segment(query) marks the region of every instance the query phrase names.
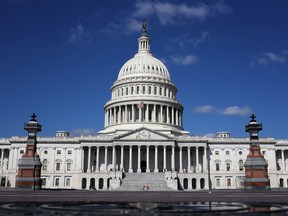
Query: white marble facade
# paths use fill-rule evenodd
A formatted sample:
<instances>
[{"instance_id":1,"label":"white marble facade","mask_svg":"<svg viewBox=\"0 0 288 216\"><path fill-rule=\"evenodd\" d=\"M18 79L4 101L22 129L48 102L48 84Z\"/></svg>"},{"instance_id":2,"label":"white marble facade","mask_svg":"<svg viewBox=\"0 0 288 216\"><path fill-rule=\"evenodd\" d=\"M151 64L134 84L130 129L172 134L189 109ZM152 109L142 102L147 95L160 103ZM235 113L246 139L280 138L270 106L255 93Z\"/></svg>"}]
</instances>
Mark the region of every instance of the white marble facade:
<instances>
[{"instance_id":1,"label":"white marble facade","mask_svg":"<svg viewBox=\"0 0 288 216\"><path fill-rule=\"evenodd\" d=\"M150 48L150 39L147 34L146 25L142 30L142 34L138 41L138 50L134 57L127 61L120 70L118 76L111 89L111 99L104 105L104 128L95 136L89 136L71 137L68 132L58 131L55 137L38 137L37 151L42 162L42 188L61 188L109 190L120 189L133 175L139 178L149 177L153 184L153 175L163 179L165 187L176 190L239 189L243 188L244 172L244 163L248 154L249 144L249 138L232 138L228 132L220 132L213 138L193 136L183 129L183 106L177 99L177 90L165 65L152 55ZM288 140L276 140L272 138L260 139L262 152L268 163L268 171L272 188L288 187ZM14 187L17 171L17 163L25 151L27 137L13 137L5 139L0 139L0 167L1 187Z\"/></svg>"}]
</instances>

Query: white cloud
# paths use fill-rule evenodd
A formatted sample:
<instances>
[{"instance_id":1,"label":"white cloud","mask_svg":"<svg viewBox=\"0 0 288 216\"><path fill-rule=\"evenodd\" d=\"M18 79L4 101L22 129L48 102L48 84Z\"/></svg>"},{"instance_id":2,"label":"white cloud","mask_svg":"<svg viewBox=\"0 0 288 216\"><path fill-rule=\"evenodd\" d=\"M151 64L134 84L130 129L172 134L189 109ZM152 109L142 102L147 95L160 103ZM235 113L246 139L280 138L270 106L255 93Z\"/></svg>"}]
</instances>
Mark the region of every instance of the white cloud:
<instances>
[{"instance_id":1,"label":"white cloud","mask_svg":"<svg viewBox=\"0 0 288 216\"><path fill-rule=\"evenodd\" d=\"M71 132L71 135L75 136L86 135L91 135L95 134L93 135L97 134L97 131L95 129L91 128L75 128L77 129L73 129Z\"/></svg>"},{"instance_id":2,"label":"white cloud","mask_svg":"<svg viewBox=\"0 0 288 216\"><path fill-rule=\"evenodd\" d=\"M196 20L201 21L205 19L209 16L213 16L219 14L226 14L231 12L232 8L228 5L226 5L222 0L213 5L207 5L203 3L195 5L190 5L182 3L180 4L176 4L165 2L137 1L135 5L135 11L133 14L134 17L148 17L154 15L156 15L162 25L173 24L179 21L183 22L184 19Z\"/></svg>"},{"instance_id":3,"label":"white cloud","mask_svg":"<svg viewBox=\"0 0 288 216\"><path fill-rule=\"evenodd\" d=\"M90 43L92 39L91 35L89 30L84 29L84 28L81 23L80 23L70 29L69 42L74 43Z\"/></svg>"},{"instance_id":4,"label":"white cloud","mask_svg":"<svg viewBox=\"0 0 288 216\"><path fill-rule=\"evenodd\" d=\"M209 105L204 105L206 106L198 106L193 109L195 111L193 112L202 113L211 113L215 111L217 109L213 106Z\"/></svg>"},{"instance_id":5,"label":"white cloud","mask_svg":"<svg viewBox=\"0 0 288 216\"><path fill-rule=\"evenodd\" d=\"M141 31L142 23L142 21L134 19L127 19L125 23L125 27L126 33L139 32Z\"/></svg>"},{"instance_id":6,"label":"white cloud","mask_svg":"<svg viewBox=\"0 0 288 216\"><path fill-rule=\"evenodd\" d=\"M195 47L196 47L205 41L209 36L209 32L204 30L198 38L190 36L189 34L184 34L174 39L173 42L175 43L182 48L186 46L187 44L191 44Z\"/></svg>"},{"instance_id":7,"label":"white cloud","mask_svg":"<svg viewBox=\"0 0 288 216\"><path fill-rule=\"evenodd\" d=\"M282 56L275 53L269 52L265 52L267 53L263 53L256 57L252 60L250 65L253 67L259 66L263 66L268 65L274 63L274 64L279 63L283 63L287 60L285 56Z\"/></svg>"},{"instance_id":8,"label":"white cloud","mask_svg":"<svg viewBox=\"0 0 288 216\"><path fill-rule=\"evenodd\" d=\"M110 22L106 28L102 29L102 32L108 34L112 34L120 29L120 26L113 22Z\"/></svg>"},{"instance_id":9,"label":"white cloud","mask_svg":"<svg viewBox=\"0 0 288 216\"><path fill-rule=\"evenodd\" d=\"M193 64L197 62L198 61L198 57L194 55L190 54L191 55L181 56L171 56L172 61L174 64L187 65Z\"/></svg>"},{"instance_id":10,"label":"white cloud","mask_svg":"<svg viewBox=\"0 0 288 216\"><path fill-rule=\"evenodd\" d=\"M240 108L239 106L233 106L225 108L223 110L219 111L219 114L226 115L245 115L250 114L252 113L252 109L249 107L244 107Z\"/></svg>"},{"instance_id":11,"label":"white cloud","mask_svg":"<svg viewBox=\"0 0 288 216\"><path fill-rule=\"evenodd\" d=\"M250 114L253 112L251 108L246 106L246 107L232 106L221 109L214 107L216 106L209 105L206 105L202 106L198 106L194 108L193 109L194 112L206 114L211 113L216 113L222 115L226 115L230 116L235 115L239 115L241 116Z\"/></svg>"}]
</instances>

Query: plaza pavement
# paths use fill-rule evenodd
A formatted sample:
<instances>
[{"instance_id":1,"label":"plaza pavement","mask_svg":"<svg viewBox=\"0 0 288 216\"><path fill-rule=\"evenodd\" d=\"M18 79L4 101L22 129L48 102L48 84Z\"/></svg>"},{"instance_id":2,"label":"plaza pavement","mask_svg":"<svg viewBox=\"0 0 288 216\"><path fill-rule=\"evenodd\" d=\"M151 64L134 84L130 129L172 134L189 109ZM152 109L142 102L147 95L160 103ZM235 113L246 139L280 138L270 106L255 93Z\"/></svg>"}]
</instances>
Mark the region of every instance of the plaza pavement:
<instances>
[{"instance_id":1,"label":"plaza pavement","mask_svg":"<svg viewBox=\"0 0 288 216\"><path fill-rule=\"evenodd\" d=\"M9 203L60 203L64 204L73 203L121 203L125 202L130 203L171 203L194 202L231 202L254 203L271 203L288 204L288 190L251 191L237 190L222 190L200 191L131 191L105 191L83 190L33 190L5 189L0 189L0 204Z\"/></svg>"}]
</instances>

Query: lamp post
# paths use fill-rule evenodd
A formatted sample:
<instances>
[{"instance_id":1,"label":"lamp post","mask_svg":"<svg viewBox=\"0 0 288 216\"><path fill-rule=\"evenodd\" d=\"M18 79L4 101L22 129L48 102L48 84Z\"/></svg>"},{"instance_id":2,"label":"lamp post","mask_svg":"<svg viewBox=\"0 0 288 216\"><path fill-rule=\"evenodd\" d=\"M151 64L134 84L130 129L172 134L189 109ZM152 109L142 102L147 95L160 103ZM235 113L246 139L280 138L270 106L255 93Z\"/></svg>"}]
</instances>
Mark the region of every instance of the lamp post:
<instances>
[{"instance_id":1,"label":"lamp post","mask_svg":"<svg viewBox=\"0 0 288 216\"><path fill-rule=\"evenodd\" d=\"M253 113L250 118L251 118L250 122L245 127L245 131L249 133L250 135L250 144L249 153L246 160L244 164L245 170L245 178L244 183L245 189L257 190L270 189L270 180L268 177L268 173L267 169L268 165L262 153L261 152L259 137L259 133L262 129L262 124L256 121L256 117Z\"/></svg>"}]
</instances>

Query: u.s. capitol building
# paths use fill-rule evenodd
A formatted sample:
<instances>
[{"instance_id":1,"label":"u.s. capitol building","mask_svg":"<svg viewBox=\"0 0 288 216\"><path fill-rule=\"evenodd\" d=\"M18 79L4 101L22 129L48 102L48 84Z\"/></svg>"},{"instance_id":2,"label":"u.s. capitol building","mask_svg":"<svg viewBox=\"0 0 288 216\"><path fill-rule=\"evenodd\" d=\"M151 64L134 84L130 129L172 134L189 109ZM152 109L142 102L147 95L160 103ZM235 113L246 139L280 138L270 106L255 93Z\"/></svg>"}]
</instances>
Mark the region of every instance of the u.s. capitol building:
<instances>
[{"instance_id":1,"label":"u.s. capitol building","mask_svg":"<svg viewBox=\"0 0 288 216\"><path fill-rule=\"evenodd\" d=\"M244 165L249 149L249 138L232 138L229 132L218 132L215 138L192 136L183 128L183 106L177 99L177 90L165 65L159 60L153 56L150 50L150 41L146 29L147 24L143 23L142 34L138 41L138 50L134 57L127 61L120 70L118 76L111 89L111 99L105 105L105 127L95 136L70 137L67 131L57 131L55 137L38 137L37 151L42 163L42 188L61 188L109 190L140 190L145 185L151 190L194 190L217 189L242 189L245 175ZM271 188L287 187L288 179L288 140L276 140L272 138L259 139L262 152L268 164L268 173L271 183ZM8 139L0 139L0 174L2 187L15 187L18 160L22 157L26 146L27 137L13 137Z\"/></svg>"}]
</instances>

